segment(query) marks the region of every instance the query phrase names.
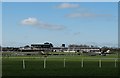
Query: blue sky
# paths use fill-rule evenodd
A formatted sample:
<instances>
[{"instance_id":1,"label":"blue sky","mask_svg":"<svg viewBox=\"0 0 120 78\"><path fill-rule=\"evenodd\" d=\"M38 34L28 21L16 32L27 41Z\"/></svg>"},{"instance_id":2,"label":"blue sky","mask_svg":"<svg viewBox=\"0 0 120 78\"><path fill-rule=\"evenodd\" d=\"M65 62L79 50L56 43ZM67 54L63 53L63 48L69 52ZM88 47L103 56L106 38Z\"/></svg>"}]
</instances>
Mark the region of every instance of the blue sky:
<instances>
[{"instance_id":1,"label":"blue sky","mask_svg":"<svg viewBox=\"0 0 120 78\"><path fill-rule=\"evenodd\" d=\"M2 45L2 3L0 1L0 45Z\"/></svg>"},{"instance_id":2,"label":"blue sky","mask_svg":"<svg viewBox=\"0 0 120 78\"><path fill-rule=\"evenodd\" d=\"M62 43L65 43L66 45L73 44L84 44L102 46L110 46L114 47L117 46L118 40L118 7L117 2L68 2L44 2L30 3L26 2L22 3L22 2L15 3L9 2L11 3L4 3L2 4L3 28L2 26L3 34L3 40L2 42L3 46L18 46L29 45L33 43L39 43L50 42L54 44L56 46L61 46Z\"/></svg>"}]
</instances>

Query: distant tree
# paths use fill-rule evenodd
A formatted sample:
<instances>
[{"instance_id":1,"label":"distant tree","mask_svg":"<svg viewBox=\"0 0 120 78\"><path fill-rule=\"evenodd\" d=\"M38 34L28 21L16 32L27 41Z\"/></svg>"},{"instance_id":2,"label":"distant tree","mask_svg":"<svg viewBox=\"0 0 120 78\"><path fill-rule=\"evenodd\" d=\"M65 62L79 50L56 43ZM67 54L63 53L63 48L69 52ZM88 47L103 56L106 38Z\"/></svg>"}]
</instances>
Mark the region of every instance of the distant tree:
<instances>
[{"instance_id":1,"label":"distant tree","mask_svg":"<svg viewBox=\"0 0 120 78\"><path fill-rule=\"evenodd\" d=\"M54 44L50 43L50 47L53 47L53 45Z\"/></svg>"},{"instance_id":2,"label":"distant tree","mask_svg":"<svg viewBox=\"0 0 120 78\"><path fill-rule=\"evenodd\" d=\"M24 48L31 48L29 47L31 46L28 45L24 46Z\"/></svg>"},{"instance_id":3,"label":"distant tree","mask_svg":"<svg viewBox=\"0 0 120 78\"><path fill-rule=\"evenodd\" d=\"M106 52L106 51L110 49L109 47L105 46L101 48L102 54Z\"/></svg>"},{"instance_id":4,"label":"distant tree","mask_svg":"<svg viewBox=\"0 0 120 78\"><path fill-rule=\"evenodd\" d=\"M46 42L43 44L51 44L47 42Z\"/></svg>"},{"instance_id":5,"label":"distant tree","mask_svg":"<svg viewBox=\"0 0 120 78\"><path fill-rule=\"evenodd\" d=\"M28 45L24 46L27 47L31 47Z\"/></svg>"},{"instance_id":6,"label":"distant tree","mask_svg":"<svg viewBox=\"0 0 120 78\"><path fill-rule=\"evenodd\" d=\"M95 46L91 45L91 49L92 48Z\"/></svg>"}]
</instances>

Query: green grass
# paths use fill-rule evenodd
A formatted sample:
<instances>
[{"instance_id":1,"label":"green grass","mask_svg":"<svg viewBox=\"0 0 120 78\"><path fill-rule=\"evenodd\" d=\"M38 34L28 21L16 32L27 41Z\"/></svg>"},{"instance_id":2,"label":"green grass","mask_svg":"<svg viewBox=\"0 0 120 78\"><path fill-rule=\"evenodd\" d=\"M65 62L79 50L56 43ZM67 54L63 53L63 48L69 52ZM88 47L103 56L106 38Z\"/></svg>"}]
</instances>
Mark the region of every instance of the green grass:
<instances>
[{"instance_id":1,"label":"green grass","mask_svg":"<svg viewBox=\"0 0 120 78\"><path fill-rule=\"evenodd\" d=\"M118 57L114 55L102 56L81 56L77 55L79 56L48 56L47 60L46 69L43 68L44 61L44 57L40 56L26 56L10 57L3 57L2 61L3 67L3 76L117 76L118 74L118 66L115 69L115 61L114 59ZM25 60L26 68L27 69L23 69L22 66L22 62L23 58ZM83 57L84 59L84 66L82 69L81 65L81 61ZM103 67L99 68L99 59L103 60L102 61L102 66ZM66 66L64 69L64 64L63 59L65 58L66 60ZM107 59L102 59L105 58ZM118 65L118 61L117 64Z\"/></svg>"}]
</instances>

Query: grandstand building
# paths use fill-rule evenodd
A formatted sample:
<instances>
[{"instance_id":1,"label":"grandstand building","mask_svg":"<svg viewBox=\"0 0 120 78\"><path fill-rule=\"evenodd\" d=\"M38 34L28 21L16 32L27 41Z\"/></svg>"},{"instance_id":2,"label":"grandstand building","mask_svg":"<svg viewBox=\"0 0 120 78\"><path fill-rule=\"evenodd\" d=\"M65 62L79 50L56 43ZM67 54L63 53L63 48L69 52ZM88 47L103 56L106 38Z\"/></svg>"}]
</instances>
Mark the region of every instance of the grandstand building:
<instances>
[{"instance_id":1,"label":"grandstand building","mask_svg":"<svg viewBox=\"0 0 120 78\"><path fill-rule=\"evenodd\" d=\"M65 46L65 44L63 44L59 47L53 47L53 44L51 43L45 42L47 43L41 44L33 44L29 45L31 46L27 45L23 47L2 47L2 50L5 51L9 51L24 52L100 52L100 48L98 47L83 45L75 45L77 44L68 45L68 47Z\"/></svg>"},{"instance_id":2,"label":"grandstand building","mask_svg":"<svg viewBox=\"0 0 120 78\"><path fill-rule=\"evenodd\" d=\"M68 50L68 47L53 47L52 50L54 52L64 52Z\"/></svg>"},{"instance_id":3,"label":"grandstand building","mask_svg":"<svg viewBox=\"0 0 120 78\"><path fill-rule=\"evenodd\" d=\"M30 50L39 51L47 52L52 51L53 44L47 42L43 44L31 44L31 46Z\"/></svg>"},{"instance_id":4,"label":"grandstand building","mask_svg":"<svg viewBox=\"0 0 120 78\"><path fill-rule=\"evenodd\" d=\"M91 46L83 45L76 45L72 44L74 45L69 45L68 47L68 51L71 52L100 52L100 48L98 47Z\"/></svg>"}]
</instances>

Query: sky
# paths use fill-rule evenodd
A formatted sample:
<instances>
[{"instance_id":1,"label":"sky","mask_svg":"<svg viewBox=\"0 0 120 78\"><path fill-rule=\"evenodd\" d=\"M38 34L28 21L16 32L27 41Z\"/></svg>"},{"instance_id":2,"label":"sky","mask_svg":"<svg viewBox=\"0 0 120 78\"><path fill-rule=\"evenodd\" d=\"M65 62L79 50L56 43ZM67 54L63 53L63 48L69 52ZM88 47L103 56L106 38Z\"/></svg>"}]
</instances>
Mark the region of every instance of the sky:
<instances>
[{"instance_id":1,"label":"sky","mask_svg":"<svg viewBox=\"0 0 120 78\"><path fill-rule=\"evenodd\" d=\"M0 47L2 44L2 3L0 1Z\"/></svg>"},{"instance_id":2,"label":"sky","mask_svg":"<svg viewBox=\"0 0 120 78\"><path fill-rule=\"evenodd\" d=\"M116 47L118 44L118 3L116 2L7 2L9 3L6 2L2 3L2 45L5 46L21 46L28 45L36 43L40 43L49 42L53 43L54 46L61 46L63 43L67 45L72 44L85 44L90 45L103 46Z\"/></svg>"},{"instance_id":3,"label":"sky","mask_svg":"<svg viewBox=\"0 0 120 78\"><path fill-rule=\"evenodd\" d=\"M119 2L119 0L0 0L3 2Z\"/></svg>"}]
</instances>

